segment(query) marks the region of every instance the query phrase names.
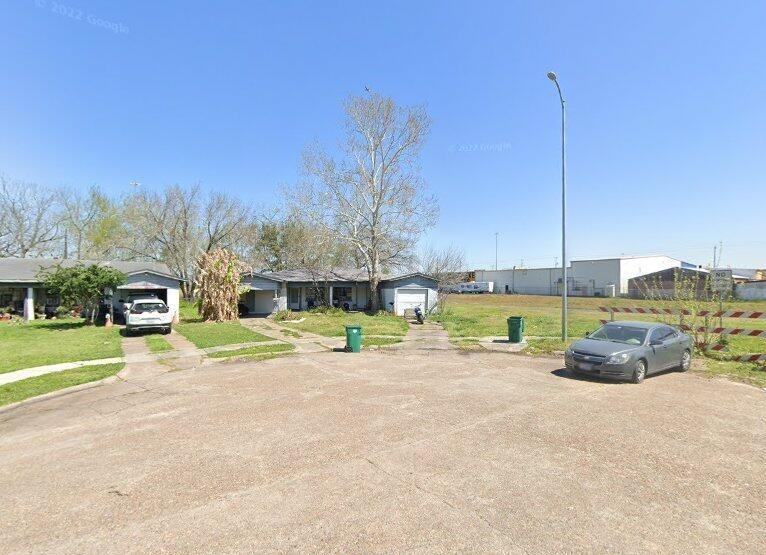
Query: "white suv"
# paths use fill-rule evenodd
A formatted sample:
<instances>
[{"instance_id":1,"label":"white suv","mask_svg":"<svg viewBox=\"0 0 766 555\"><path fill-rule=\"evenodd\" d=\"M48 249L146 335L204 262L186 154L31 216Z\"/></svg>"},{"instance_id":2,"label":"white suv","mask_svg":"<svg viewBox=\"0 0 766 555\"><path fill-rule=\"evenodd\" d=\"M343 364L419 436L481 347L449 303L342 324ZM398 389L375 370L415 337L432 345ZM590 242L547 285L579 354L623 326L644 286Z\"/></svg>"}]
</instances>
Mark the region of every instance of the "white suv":
<instances>
[{"instance_id":1,"label":"white suv","mask_svg":"<svg viewBox=\"0 0 766 555\"><path fill-rule=\"evenodd\" d=\"M158 329L167 334L171 332L171 328L173 316L170 310L162 300L155 298L139 298L125 305L125 311L126 335L130 335L134 330L153 329Z\"/></svg>"}]
</instances>

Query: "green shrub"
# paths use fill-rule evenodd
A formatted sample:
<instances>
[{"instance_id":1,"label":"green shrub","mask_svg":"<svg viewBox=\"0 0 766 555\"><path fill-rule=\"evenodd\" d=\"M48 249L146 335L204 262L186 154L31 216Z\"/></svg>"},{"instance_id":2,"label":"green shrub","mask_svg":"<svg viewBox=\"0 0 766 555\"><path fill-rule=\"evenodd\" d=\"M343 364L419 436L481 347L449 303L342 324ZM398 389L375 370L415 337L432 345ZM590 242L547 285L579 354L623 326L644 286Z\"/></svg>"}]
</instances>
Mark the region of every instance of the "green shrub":
<instances>
[{"instance_id":1,"label":"green shrub","mask_svg":"<svg viewBox=\"0 0 766 555\"><path fill-rule=\"evenodd\" d=\"M295 320L299 319L296 313L290 310L281 310L274 313L273 318L276 321L284 321Z\"/></svg>"},{"instance_id":2,"label":"green shrub","mask_svg":"<svg viewBox=\"0 0 766 555\"><path fill-rule=\"evenodd\" d=\"M55 312L56 317L59 319L67 318L71 317L71 309L67 307L63 306L58 306Z\"/></svg>"}]
</instances>

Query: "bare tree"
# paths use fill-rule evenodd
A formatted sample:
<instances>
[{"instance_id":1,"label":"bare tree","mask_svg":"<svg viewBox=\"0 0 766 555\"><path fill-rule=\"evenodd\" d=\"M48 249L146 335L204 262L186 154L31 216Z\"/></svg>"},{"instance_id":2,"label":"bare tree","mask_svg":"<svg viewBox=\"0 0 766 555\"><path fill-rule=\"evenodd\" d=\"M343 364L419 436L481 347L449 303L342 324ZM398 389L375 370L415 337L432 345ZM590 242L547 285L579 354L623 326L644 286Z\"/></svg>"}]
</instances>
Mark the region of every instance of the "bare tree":
<instances>
[{"instance_id":1,"label":"bare tree","mask_svg":"<svg viewBox=\"0 0 766 555\"><path fill-rule=\"evenodd\" d=\"M125 206L126 242L121 246L127 256L133 258L143 258L165 262L174 273L185 279L184 294L188 297L192 296L197 267L196 262L200 254L221 248L236 250L250 229L254 219L251 209L240 201L221 193L203 194L199 185L185 188L176 185L167 188L160 193L145 191L135 193L126 199Z\"/></svg>"},{"instance_id":2,"label":"bare tree","mask_svg":"<svg viewBox=\"0 0 766 555\"><path fill-rule=\"evenodd\" d=\"M455 287L466 279L464 253L454 246L450 246L442 249L438 249L431 247L426 248L419 256L419 262L416 269L438 280L437 299L437 307L440 312L444 308L449 294L454 291Z\"/></svg>"},{"instance_id":3,"label":"bare tree","mask_svg":"<svg viewBox=\"0 0 766 555\"><path fill-rule=\"evenodd\" d=\"M0 175L0 256L11 256L24 258L32 256L42 256L56 251L59 232L60 214L55 192L47 188L35 184L8 180Z\"/></svg>"},{"instance_id":4,"label":"bare tree","mask_svg":"<svg viewBox=\"0 0 766 555\"><path fill-rule=\"evenodd\" d=\"M76 248L76 259L85 259L83 245L90 227L97 217L97 206L92 201L92 197L97 194L97 189L94 187L84 195L76 189L59 191L58 196L62 209L62 224L67 234L71 234ZM69 256L65 251L65 257Z\"/></svg>"},{"instance_id":5,"label":"bare tree","mask_svg":"<svg viewBox=\"0 0 766 555\"><path fill-rule=\"evenodd\" d=\"M74 243L75 258L80 259L91 258L98 259L114 255L121 233L122 221L113 201L103 193L97 186L94 186L84 193L75 189L66 189L58 191L58 197L62 210L62 224L67 236L67 244ZM68 257L68 244L64 251L64 256Z\"/></svg>"},{"instance_id":6,"label":"bare tree","mask_svg":"<svg viewBox=\"0 0 766 555\"><path fill-rule=\"evenodd\" d=\"M346 136L342 159L337 161L318 148L307 149L303 156L306 179L294 192L291 199L293 206L301 210L327 231L334 240L348 243L358 255L367 270L370 283L372 310L379 310L378 286L385 268L407 267L412 261L413 248L422 232L434 223L437 215L434 200L426 195L424 183L419 173L418 158L430 126L430 119L423 107L400 108L392 99L374 93L361 97L352 96L345 104Z\"/></svg>"}]
</instances>

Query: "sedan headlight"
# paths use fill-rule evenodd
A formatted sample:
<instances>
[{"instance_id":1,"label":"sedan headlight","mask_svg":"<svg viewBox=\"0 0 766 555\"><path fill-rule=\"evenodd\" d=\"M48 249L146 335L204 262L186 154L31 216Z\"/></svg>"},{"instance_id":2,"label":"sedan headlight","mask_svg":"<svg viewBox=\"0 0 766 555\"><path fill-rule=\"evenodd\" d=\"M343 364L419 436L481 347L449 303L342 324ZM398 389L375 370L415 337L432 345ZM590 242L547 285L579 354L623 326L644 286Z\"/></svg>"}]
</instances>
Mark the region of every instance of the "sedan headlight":
<instances>
[{"instance_id":1,"label":"sedan headlight","mask_svg":"<svg viewBox=\"0 0 766 555\"><path fill-rule=\"evenodd\" d=\"M565 356L567 357L571 357L573 356L573 352L571 348L567 348L565 351Z\"/></svg>"},{"instance_id":2,"label":"sedan headlight","mask_svg":"<svg viewBox=\"0 0 766 555\"><path fill-rule=\"evenodd\" d=\"M623 364L628 361L630 357L630 353L621 353L617 354L611 355L607 358L606 363L609 364Z\"/></svg>"}]
</instances>

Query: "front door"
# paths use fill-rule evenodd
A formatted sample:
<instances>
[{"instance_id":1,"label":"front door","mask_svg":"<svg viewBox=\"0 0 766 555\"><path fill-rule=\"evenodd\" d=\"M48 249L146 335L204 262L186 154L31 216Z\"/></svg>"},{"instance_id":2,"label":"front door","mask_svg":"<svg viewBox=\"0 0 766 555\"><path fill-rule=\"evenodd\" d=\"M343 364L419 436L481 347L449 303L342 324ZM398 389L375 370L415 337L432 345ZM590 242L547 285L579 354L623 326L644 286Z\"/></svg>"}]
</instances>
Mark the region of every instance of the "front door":
<instances>
[{"instance_id":1,"label":"front door","mask_svg":"<svg viewBox=\"0 0 766 555\"><path fill-rule=\"evenodd\" d=\"M294 310L301 310L301 291L300 287L288 287L288 305L289 309Z\"/></svg>"}]
</instances>

